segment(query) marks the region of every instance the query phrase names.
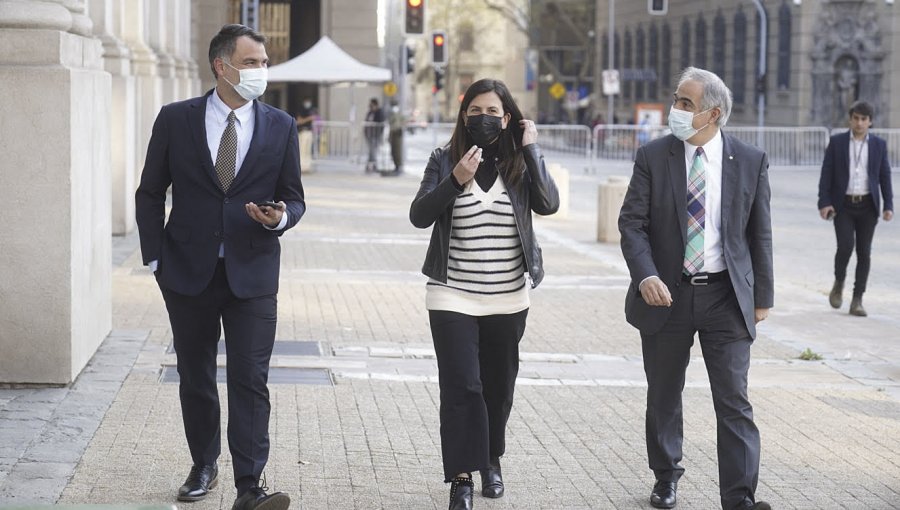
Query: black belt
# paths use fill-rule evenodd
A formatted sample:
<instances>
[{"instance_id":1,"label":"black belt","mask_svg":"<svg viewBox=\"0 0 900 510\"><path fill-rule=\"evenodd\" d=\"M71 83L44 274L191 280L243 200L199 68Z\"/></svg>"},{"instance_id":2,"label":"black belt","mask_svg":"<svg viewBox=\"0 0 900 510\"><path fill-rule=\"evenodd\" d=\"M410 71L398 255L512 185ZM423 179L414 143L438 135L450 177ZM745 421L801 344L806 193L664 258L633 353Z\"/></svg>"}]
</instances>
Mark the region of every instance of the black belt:
<instances>
[{"instance_id":1,"label":"black belt","mask_svg":"<svg viewBox=\"0 0 900 510\"><path fill-rule=\"evenodd\" d=\"M692 275L682 274L682 280L693 286L704 286L713 283L724 281L728 279L728 270L714 273L697 273Z\"/></svg>"},{"instance_id":2,"label":"black belt","mask_svg":"<svg viewBox=\"0 0 900 510\"><path fill-rule=\"evenodd\" d=\"M849 195L845 195L845 201L852 204L857 204L862 202L868 199L872 199L870 194L858 195L853 195L847 194Z\"/></svg>"}]
</instances>

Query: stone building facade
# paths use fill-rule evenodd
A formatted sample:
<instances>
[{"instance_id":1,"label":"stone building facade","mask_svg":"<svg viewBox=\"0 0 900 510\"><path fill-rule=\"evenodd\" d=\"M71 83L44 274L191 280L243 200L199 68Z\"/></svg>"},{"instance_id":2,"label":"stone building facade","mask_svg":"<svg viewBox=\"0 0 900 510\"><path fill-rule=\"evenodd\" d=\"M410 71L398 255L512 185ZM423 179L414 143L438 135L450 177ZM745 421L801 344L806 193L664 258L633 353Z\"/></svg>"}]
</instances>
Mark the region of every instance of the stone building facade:
<instances>
[{"instance_id":1,"label":"stone building facade","mask_svg":"<svg viewBox=\"0 0 900 510\"><path fill-rule=\"evenodd\" d=\"M719 74L732 89L735 101L732 123L736 125L757 125L758 91L762 89L765 99L765 126L816 126L839 127L846 125L846 106L855 99L865 99L876 105L876 127L900 127L900 96L891 92L900 90L900 54L890 53L900 18L900 7L886 0L762 0L767 20L765 66L760 74L759 53L760 15L752 0L669 0L666 16L649 15L646 2L625 2L620 0L615 3L614 67L623 71L622 93L616 97L616 112L623 119L632 118L635 104L644 102L669 104L674 81L680 69L690 65L708 69ZM607 53L609 0L582 0L582 4L595 6L596 50L595 83L600 83L599 71L609 67ZM606 97L594 91L603 111ZM554 3L549 0L535 0L536 4Z\"/></svg>"}]
</instances>

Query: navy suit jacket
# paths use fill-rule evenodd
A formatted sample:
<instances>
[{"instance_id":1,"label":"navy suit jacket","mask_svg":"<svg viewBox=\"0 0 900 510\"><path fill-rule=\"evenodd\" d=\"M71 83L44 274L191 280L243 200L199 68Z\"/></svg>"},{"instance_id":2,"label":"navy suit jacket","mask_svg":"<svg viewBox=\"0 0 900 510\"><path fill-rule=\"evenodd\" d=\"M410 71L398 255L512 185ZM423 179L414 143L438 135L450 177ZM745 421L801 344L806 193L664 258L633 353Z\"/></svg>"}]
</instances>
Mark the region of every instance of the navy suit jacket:
<instances>
[{"instance_id":1,"label":"navy suit jacket","mask_svg":"<svg viewBox=\"0 0 900 510\"><path fill-rule=\"evenodd\" d=\"M831 205L839 214L843 206L844 197L847 193L849 183L850 167L850 131L832 136L826 149L821 171L819 184L818 209ZM873 214L878 215L882 209L880 200L883 196L885 210L893 211L891 173L887 148L885 140L869 133L867 171L869 188L874 204Z\"/></svg>"},{"instance_id":2,"label":"navy suit jacket","mask_svg":"<svg viewBox=\"0 0 900 510\"><path fill-rule=\"evenodd\" d=\"M228 281L234 296L244 299L277 293L280 263L280 235L297 223L306 210L300 175L299 148L295 120L284 112L260 102L255 102L255 128L247 155L227 193L221 190L207 143L205 120L207 100L214 89L203 96L167 105L162 108L155 121L139 186L136 193L136 212L143 262L158 261L156 276L161 287L188 296L199 295L211 281L218 261L219 246L224 243L225 264ZM243 206L248 202L257 203L264 200L285 201L289 221L283 230L270 231L249 216ZM171 209L167 222L165 216L166 193L171 184L172 191Z\"/></svg>"},{"instance_id":3,"label":"navy suit jacket","mask_svg":"<svg viewBox=\"0 0 900 510\"><path fill-rule=\"evenodd\" d=\"M645 334L655 334L665 325L672 307L650 306L644 301L639 290L639 284L647 277L657 275L671 291L681 284L684 256L687 239L687 174L683 141L669 135L652 141L637 150L632 177L621 210L618 223L621 236L621 246L631 277L631 284L627 292L625 309L627 321ZM755 308L772 308L774 299L773 256L767 157L764 152L722 132L723 148L721 203L721 239L726 267L749 334L755 338Z\"/></svg>"}]
</instances>

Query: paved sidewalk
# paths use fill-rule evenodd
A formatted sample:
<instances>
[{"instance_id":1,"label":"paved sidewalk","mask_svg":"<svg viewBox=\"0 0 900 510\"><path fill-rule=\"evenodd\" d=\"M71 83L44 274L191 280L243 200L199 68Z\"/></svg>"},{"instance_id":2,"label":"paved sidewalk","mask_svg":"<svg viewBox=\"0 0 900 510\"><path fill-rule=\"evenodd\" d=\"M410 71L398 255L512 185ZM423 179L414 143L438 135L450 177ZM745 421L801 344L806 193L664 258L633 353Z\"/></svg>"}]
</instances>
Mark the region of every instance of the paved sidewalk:
<instances>
[{"instance_id":1,"label":"paved sidewalk","mask_svg":"<svg viewBox=\"0 0 900 510\"><path fill-rule=\"evenodd\" d=\"M272 455L266 472L269 486L290 493L298 509L446 509L448 487L442 483L436 374L424 302L424 277L419 273L430 231L414 229L407 220L408 204L419 183L416 174L387 179L336 164L322 164L317 172L303 175L310 210L298 226L284 236L278 330L272 377ZM791 191L815 180L807 171L786 168L773 183L776 224L777 307L760 329L751 370L751 398L763 440L759 496L780 509L839 508L877 510L900 507L900 328L897 259L896 225L880 225L866 320L826 308L830 246ZM507 495L498 501L476 497L475 508L558 509L646 509L653 478L646 464L643 434L644 384L638 333L625 323L622 300L629 279L617 245L595 243L596 188L608 174L629 174L629 165L613 164L587 172L576 162L564 162L572 170L571 207L567 218L536 219L548 276L533 294L528 328L521 346L523 360L504 461ZM114 279L114 330L73 388L0 390L0 506L36 502L70 504L170 504L190 465L182 432L177 386L172 380L171 334L159 290L140 260L134 236L116 239ZM696 348L685 392L685 475L679 487L679 509L718 509L714 416L702 361ZM235 498L227 445L223 445L219 485L205 501L178 506L195 510L228 509ZM796 358L805 347L826 356L822 362L805 362ZM808 248L817 244L824 255L809 256Z\"/></svg>"}]
</instances>

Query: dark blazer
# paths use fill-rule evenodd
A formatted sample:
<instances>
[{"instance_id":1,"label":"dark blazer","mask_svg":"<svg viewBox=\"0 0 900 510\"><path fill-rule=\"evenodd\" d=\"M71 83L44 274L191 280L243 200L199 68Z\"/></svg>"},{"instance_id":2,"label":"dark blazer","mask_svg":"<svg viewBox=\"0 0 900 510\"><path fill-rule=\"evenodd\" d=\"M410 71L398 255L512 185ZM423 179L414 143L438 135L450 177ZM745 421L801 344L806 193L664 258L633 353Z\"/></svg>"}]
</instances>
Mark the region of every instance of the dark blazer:
<instances>
[{"instance_id":1,"label":"dark blazer","mask_svg":"<svg viewBox=\"0 0 900 510\"><path fill-rule=\"evenodd\" d=\"M650 142L637 150L633 173L619 217L622 250L630 272L631 284L627 292L625 309L627 321L645 334L655 334L663 327L672 308L646 305L637 286L647 277L657 275L671 291L680 285L687 237L687 191L684 143L671 134ZM772 308L774 295L772 240L767 156L764 152L723 133L721 232L725 264L749 333L755 339L755 308Z\"/></svg>"},{"instance_id":2,"label":"dark blazer","mask_svg":"<svg viewBox=\"0 0 900 510\"><path fill-rule=\"evenodd\" d=\"M255 127L249 150L234 181L226 194L220 187L208 146L205 125L207 98L214 90L203 96L167 105L162 108L154 124L139 188L136 193L136 215L144 264L158 259L157 278L160 286L180 294L191 296L200 294L212 279L218 260L219 247L224 241L225 263L228 281L235 296L244 299L277 293L280 261L279 236L298 222L306 210L300 176L299 151L295 120L286 113L260 102L255 101ZM263 200L285 201L289 221L284 229L277 231L268 230L247 215L244 204ZM172 208L166 223L165 218L166 191L172 185Z\"/></svg>"},{"instance_id":3,"label":"dark blazer","mask_svg":"<svg viewBox=\"0 0 900 510\"><path fill-rule=\"evenodd\" d=\"M831 205L838 214L843 207L844 199L848 189L850 172L850 131L832 136L826 149L821 171L819 184L818 209ZM867 169L869 190L873 199L874 207L873 213L877 216L881 210L881 198L885 199L883 210L893 211L891 173L887 148L885 140L869 133L868 148L868 160Z\"/></svg>"},{"instance_id":4,"label":"dark blazer","mask_svg":"<svg viewBox=\"0 0 900 510\"><path fill-rule=\"evenodd\" d=\"M418 228L426 228L434 224L431 239L422 271L425 275L443 283L447 283L447 269L453 207L460 192L450 177L454 167L448 148L439 148L434 150L427 165L417 194L411 205L409 214L411 223ZM543 215L553 214L558 210L560 202L557 187L547 171L541 151L537 144L531 144L522 148L526 169L518 186L507 188L526 262L533 288L537 286L543 278L542 252L533 232L531 212Z\"/></svg>"}]
</instances>

